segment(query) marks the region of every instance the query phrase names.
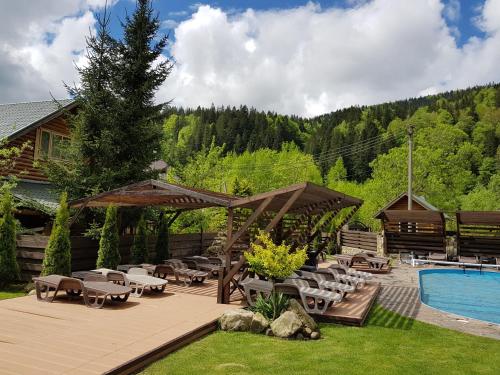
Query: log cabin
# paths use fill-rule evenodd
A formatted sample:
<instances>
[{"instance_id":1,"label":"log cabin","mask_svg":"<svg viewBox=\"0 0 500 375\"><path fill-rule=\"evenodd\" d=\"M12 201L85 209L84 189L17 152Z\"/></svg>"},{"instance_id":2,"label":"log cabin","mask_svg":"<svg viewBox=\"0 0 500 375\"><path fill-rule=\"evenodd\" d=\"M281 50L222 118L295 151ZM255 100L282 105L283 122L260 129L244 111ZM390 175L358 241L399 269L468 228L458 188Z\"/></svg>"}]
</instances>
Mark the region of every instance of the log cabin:
<instances>
[{"instance_id":1,"label":"log cabin","mask_svg":"<svg viewBox=\"0 0 500 375\"><path fill-rule=\"evenodd\" d=\"M0 169L0 175L4 178L15 176L19 180L12 192L18 203L16 216L23 227L39 232L47 232L50 227L50 220L58 206L58 197L37 162L47 159L63 159L64 155L61 151L61 145L70 140L70 132L66 117L67 113L75 108L76 103L72 100L47 101L5 104L0 104L0 139L5 147L13 146L20 147L22 151L7 168Z\"/></svg>"}]
</instances>

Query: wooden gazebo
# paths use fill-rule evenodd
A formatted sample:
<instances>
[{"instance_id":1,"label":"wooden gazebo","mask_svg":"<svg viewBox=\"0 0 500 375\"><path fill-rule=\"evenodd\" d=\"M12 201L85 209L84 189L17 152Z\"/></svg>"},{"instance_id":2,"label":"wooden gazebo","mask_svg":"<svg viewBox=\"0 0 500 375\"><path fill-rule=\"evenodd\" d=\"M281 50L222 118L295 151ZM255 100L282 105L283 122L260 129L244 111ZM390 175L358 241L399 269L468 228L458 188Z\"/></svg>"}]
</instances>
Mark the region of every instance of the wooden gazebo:
<instances>
[{"instance_id":1,"label":"wooden gazebo","mask_svg":"<svg viewBox=\"0 0 500 375\"><path fill-rule=\"evenodd\" d=\"M227 240L225 247L226 267L219 279L218 303L229 303L230 295L238 286L238 280L236 276L245 264L245 257L240 252L238 260L235 264L231 265L236 245L244 241L247 246L258 227L266 232L271 232L276 242L286 241L294 246L300 246L311 243L316 240L316 247L312 255L317 256L321 250L328 245L328 241L335 238L336 231L344 225L361 206L362 200L308 182L293 185L283 188L249 197L233 200L228 207ZM350 210L339 220L338 214L345 209ZM324 236L325 229L330 227L334 222L336 226Z\"/></svg>"},{"instance_id":2,"label":"wooden gazebo","mask_svg":"<svg viewBox=\"0 0 500 375\"><path fill-rule=\"evenodd\" d=\"M500 258L500 211L460 211L456 213L457 223L457 245L458 255L463 256L472 256L488 258L493 257Z\"/></svg>"}]
</instances>

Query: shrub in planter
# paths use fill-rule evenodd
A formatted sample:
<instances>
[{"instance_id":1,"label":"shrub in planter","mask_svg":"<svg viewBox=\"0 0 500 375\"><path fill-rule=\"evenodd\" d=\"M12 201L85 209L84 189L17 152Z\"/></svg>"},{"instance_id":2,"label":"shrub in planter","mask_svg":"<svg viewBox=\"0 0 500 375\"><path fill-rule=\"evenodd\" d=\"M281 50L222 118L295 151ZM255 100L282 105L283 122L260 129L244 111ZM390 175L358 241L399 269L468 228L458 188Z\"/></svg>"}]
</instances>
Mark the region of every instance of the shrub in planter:
<instances>
[{"instance_id":1,"label":"shrub in planter","mask_svg":"<svg viewBox=\"0 0 500 375\"><path fill-rule=\"evenodd\" d=\"M67 204L67 193L61 193L60 206L56 214L56 216L46 249L42 267L42 276L46 275L55 274L69 276L71 273L71 248L69 224L69 212Z\"/></svg>"},{"instance_id":2,"label":"shrub in planter","mask_svg":"<svg viewBox=\"0 0 500 375\"><path fill-rule=\"evenodd\" d=\"M15 220L12 213L12 196L10 191L5 191L2 198L1 209L2 218L0 220L0 284L6 283L19 280L20 276L19 271L19 267L16 260L16 227Z\"/></svg>"},{"instance_id":3,"label":"shrub in planter","mask_svg":"<svg viewBox=\"0 0 500 375\"><path fill-rule=\"evenodd\" d=\"M273 242L268 233L260 231L257 237L257 241L251 244L251 251L245 252L244 254L249 264L249 269L259 275L267 278L272 281L278 279L288 278L293 272L303 266L307 258L306 247L299 249L291 253L291 246L284 243L277 245Z\"/></svg>"},{"instance_id":4,"label":"shrub in planter","mask_svg":"<svg viewBox=\"0 0 500 375\"><path fill-rule=\"evenodd\" d=\"M131 251L131 262L134 264L139 264L147 262L149 258L148 254L147 239L147 227L145 219L144 214L142 214L136 228L136 232L133 243Z\"/></svg>"},{"instance_id":5,"label":"shrub in planter","mask_svg":"<svg viewBox=\"0 0 500 375\"><path fill-rule=\"evenodd\" d=\"M97 268L105 268L116 269L120 262L121 258L119 250L119 238L117 218L117 206L110 205L107 209L105 222L101 232L99 244L99 248L97 262L96 264Z\"/></svg>"}]
</instances>

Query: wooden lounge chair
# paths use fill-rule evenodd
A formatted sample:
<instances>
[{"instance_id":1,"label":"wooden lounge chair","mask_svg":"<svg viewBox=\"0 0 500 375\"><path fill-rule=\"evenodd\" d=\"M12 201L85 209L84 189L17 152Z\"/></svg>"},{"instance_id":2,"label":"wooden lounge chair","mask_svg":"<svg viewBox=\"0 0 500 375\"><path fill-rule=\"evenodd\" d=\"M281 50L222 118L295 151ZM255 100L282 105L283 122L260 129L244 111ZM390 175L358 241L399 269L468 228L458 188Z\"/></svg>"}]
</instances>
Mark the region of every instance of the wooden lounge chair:
<instances>
[{"instance_id":1,"label":"wooden lounge chair","mask_svg":"<svg viewBox=\"0 0 500 375\"><path fill-rule=\"evenodd\" d=\"M222 266L222 261L220 258L212 257L194 256L190 256L192 257L187 257L183 258L184 263L186 263L189 267L189 268L207 272L207 273L213 277L218 277L219 274L219 270Z\"/></svg>"},{"instance_id":2,"label":"wooden lounge chair","mask_svg":"<svg viewBox=\"0 0 500 375\"><path fill-rule=\"evenodd\" d=\"M427 258L428 260L441 261L447 261L447 255L446 253L442 253L430 252Z\"/></svg>"},{"instance_id":3,"label":"wooden lounge chair","mask_svg":"<svg viewBox=\"0 0 500 375\"><path fill-rule=\"evenodd\" d=\"M389 263L390 259L389 258L373 256L372 254L362 253L362 252L352 256L352 265L348 267L351 268L357 263L360 264L367 264L370 270L379 271L389 267Z\"/></svg>"},{"instance_id":4,"label":"wooden lounge chair","mask_svg":"<svg viewBox=\"0 0 500 375\"><path fill-rule=\"evenodd\" d=\"M132 291L131 295L138 298L141 297L145 289L149 289L155 293L162 293L165 289L166 285L168 281L162 278L149 276L147 269L141 268L130 268L127 274L109 269L103 268L94 270L106 276L108 281L111 281L124 284L131 287Z\"/></svg>"},{"instance_id":5,"label":"wooden lounge chair","mask_svg":"<svg viewBox=\"0 0 500 375\"><path fill-rule=\"evenodd\" d=\"M459 263L466 263L479 264L478 258L475 256L459 256Z\"/></svg>"},{"instance_id":6,"label":"wooden lounge chair","mask_svg":"<svg viewBox=\"0 0 500 375\"><path fill-rule=\"evenodd\" d=\"M290 279L285 279L283 283L278 283L274 285L276 291L292 296L296 296L300 297L304 308L308 313L315 314L324 314L329 307L342 300L342 295L326 290L311 287L308 281L296 278L288 278Z\"/></svg>"},{"instance_id":7,"label":"wooden lounge chair","mask_svg":"<svg viewBox=\"0 0 500 375\"><path fill-rule=\"evenodd\" d=\"M185 285L189 286L193 283L203 283L206 278L207 278L208 274L207 272L196 270L191 269L183 262L180 260L173 259L165 261L164 269L162 270L168 272L165 274L173 274L177 282L181 277ZM157 271L157 269L154 270Z\"/></svg>"},{"instance_id":8,"label":"wooden lounge chair","mask_svg":"<svg viewBox=\"0 0 500 375\"><path fill-rule=\"evenodd\" d=\"M325 274L313 272L303 271L297 271L300 273L300 277L304 279L310 280L311 279L316 281L320 289L323 289L338 293L344 298L347 293L355 292L355 287L351 285L334 281L332 280L327 280L327 276Z\"/></svg>"},{"instance_id":9,"label":"wooden lounge chair","mask_svg":"<svg viewBox=\"0 0 500 375\"><path fill-rule=\"evenodd\" d=\"M73 298L83 294L84 302L88 307L97 308L102 308L108 296L114 301L126 302L131 292L131 288L124 286L111 283L100 275L87 275L84 281L74 278L57 275L52 275L33 278L35 285L37 299L41 301L53 302L60 290L64 290L69 297Z\"/></svg>"},{"instance_id":10,"label":"wooden lounge chair","mask_svg":"<svg viewBox=\"0 0 500 375\"><path fill-rule=\"evenodd\" d=\"M258 295L260 295L265 298L269 297L273 289L273 285L270 281L262 280L255 278L248 277L243 280L239 282L239 285L243 287L247 301L250 306L254 306L256 302Z\"/></svg>"}]
</instances>

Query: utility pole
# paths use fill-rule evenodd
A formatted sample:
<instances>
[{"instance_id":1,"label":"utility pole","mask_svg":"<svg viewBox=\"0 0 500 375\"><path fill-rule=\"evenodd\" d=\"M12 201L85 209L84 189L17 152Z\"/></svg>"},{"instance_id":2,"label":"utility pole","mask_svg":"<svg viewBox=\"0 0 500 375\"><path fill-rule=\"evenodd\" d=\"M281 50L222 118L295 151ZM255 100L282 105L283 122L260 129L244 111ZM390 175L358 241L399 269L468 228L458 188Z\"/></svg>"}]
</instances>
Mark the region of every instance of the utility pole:
<instances>
[{"instance_id":1,"label":"utility pole","mask_svg":"<svg viewBox=\"0 0 500 375\"><path fill-rule=\"evenodd\" d=\"M408 153L408 194L407 192L408 198L408 210L412 210L412 190L413 168L412 154L413 150L413 142L414 126L411 124L409 124L408 129L408 148L409 146Z\"/></svg>"}]
</instances>

